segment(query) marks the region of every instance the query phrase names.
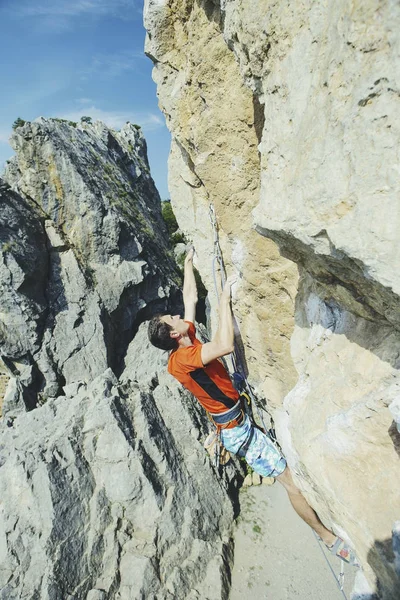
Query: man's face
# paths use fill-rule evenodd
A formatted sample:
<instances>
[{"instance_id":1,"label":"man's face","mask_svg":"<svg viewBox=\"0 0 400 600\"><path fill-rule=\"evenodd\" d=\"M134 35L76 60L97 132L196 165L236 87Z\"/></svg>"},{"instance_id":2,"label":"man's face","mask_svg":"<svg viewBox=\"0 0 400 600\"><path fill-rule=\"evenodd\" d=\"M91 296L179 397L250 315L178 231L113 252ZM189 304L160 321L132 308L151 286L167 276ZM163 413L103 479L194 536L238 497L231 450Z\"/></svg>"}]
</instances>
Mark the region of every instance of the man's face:
<instances>
[{"instance_id":1,"label":"man's face","mask_svg":"<svg viewBox=\"0 0 400 600\"><path fill-rule=\"evenodd\" d=\"M189 323L185 322L179 315L166 315L162 317L160 319L169 325L174 329L171 333L182 335L186 335L189 328Z\"/></svg>"}]
</instances>

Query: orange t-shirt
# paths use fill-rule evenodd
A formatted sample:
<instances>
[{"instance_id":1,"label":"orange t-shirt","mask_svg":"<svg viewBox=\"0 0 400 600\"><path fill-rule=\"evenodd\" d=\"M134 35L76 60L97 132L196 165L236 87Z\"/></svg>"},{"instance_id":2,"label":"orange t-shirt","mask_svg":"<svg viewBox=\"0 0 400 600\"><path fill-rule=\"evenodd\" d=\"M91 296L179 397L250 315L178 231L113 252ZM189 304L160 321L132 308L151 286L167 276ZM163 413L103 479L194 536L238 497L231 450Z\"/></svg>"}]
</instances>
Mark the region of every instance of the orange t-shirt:
<instances>
[{"instance_id":1,"label":"orange t-shirt","mask_svg":"<svg viewBox=\"0 0 400 600\"><path fill-rule=\"evenodd\" d=\"M169 357L168 366L168 372L174 376L179 382L195 396L203 407L211 413L217 414L225 412L234 406L239 399L239 395L233 386L228 373L220 360L216 359L204 366L201 359L201 350L202 344L196 337L196 332L194 324L189 321L189 327L188 334L193 345L186 347L181 347L171 353Z\"/></svg>"}]
</instances>

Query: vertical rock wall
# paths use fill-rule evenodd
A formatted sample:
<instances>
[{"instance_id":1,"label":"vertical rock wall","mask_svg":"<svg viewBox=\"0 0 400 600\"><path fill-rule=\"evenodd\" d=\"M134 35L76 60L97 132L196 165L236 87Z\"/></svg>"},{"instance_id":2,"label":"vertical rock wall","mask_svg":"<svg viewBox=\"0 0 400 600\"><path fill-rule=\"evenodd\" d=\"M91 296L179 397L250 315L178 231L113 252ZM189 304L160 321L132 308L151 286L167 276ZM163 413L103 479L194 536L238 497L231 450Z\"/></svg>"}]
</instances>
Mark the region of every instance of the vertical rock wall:
<instances>
[{"instance_id":1,"label":"vertical rock wall","mask_svg":"<svg viewBox=\"0 0 400 600\"><path fill-rule=\"evenodd\" d=\"M1 410L4 397L8 384L9 380L9 376L5 367L3 363L0 360L0 412Z\"/></svg>"},{"instance_id":2,"label":"vertical rock wall","mask_svg":"<svg viewBox=\"0 0 400 600\"><path fill-rule=\"evenodd\" d=\"M251 381L259 386L260 393L276 405L295 383L296 377L289 351L289 341L293 326L293 307L297 277L296 267L281 257L274 243L256 234L252 227L251 212L259 199L260 171L258 147L263 121L263 113L258 101L243 83L234 56L224 42L219 25L220 13L214 5L188 1L177 3L145 3L145 23L150 33L145 49L155 63L154 78L158 85L159 98L173 136L169 165L169 183L172 202L180 227L195 244L202 279L211 292L209 296L213 309L217 305L212 269L214 238L209 216L209 204L213 204L219 226L219 236L228 272L236 272L241 278L235 301L236 314L242 334ZM267 361L257 359L267 353Z\"/></svg>"},{"instance_id":3,"label":"vertical rock wall","mask_svg":"<svg viewBox=\"0 0 400 600\"><path fill-rule=\"evenodd\" d=\"M252 377L271 401L279 437L300 485L324 521L355 546L372 589L386 599L400 595L392 544L392 529L399 517L399 433L392 416L398 415L400 338L399 327L399 247L397 240L400 223L398 204L399 43L400 8L397 2L274 2L270 0L180 1L146 2L145 21L149 33L146 49L155 64L154 78L173 138L170 160L171 197L181 227L192 235L200 254L200 272L209 285L211 238L206 209L210 200L216 205L224 254L228 267L244 274L235 302ZM252 224L265 239L257 239Z\"/></svg>"}]
</instances>

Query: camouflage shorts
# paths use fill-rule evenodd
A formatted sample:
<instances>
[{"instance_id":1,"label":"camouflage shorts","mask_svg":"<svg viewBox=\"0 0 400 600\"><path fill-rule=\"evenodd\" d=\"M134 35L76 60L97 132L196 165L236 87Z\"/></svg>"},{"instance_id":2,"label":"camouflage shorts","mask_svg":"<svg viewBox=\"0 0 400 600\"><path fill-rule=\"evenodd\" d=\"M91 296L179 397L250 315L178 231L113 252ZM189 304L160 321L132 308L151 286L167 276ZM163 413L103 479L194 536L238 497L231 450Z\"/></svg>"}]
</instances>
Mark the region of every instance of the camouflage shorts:
<instances>
[{"instance_id":1,"label":"camouflage shorts","mask_svg":"<svg viewBox=\"0 0 400 600\"><path fill-rule=\"evenodd\" d=\"M269 436L263 433L258 429L253 427L247 415L242 424L230 429L221 430L221 440L225 448L231 453L244 457L246 461L254 471L264 477L276 477L283 473L286 467L286 461L278 449L273 443Z\"/></svg>"}]
</instances>

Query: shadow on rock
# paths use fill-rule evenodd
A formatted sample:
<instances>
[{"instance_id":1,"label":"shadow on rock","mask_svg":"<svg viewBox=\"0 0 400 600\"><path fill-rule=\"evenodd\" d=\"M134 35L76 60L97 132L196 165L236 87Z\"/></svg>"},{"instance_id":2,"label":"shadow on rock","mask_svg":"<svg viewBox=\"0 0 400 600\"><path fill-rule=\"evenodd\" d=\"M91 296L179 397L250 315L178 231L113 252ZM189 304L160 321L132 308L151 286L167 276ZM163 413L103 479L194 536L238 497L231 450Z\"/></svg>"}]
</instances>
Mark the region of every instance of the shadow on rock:
<instances>
[{"instance_id":1,"label":"shadow on rock","mask_svg":"<svg viewBox=\"0 0 400 600\"><path fill-rule=\"evenodd\" d=\"M389 435L393 443L395 450L399 457L400 459L400 434L397 428L397 425L395 421L393 421L392 424L388 430Z\"/></svg>"},{"instance_id":2,"label":"shadow on rock","mask_svg":"<svg viewBox=\"0 0 400 600\"><path fill-rule=\"evenodd\" d=\"M369 595L362 591L361 595L352 595L352 600L398 600L400 597L400 569L400 529L395 528L392 537L384 540L376 540L373 546L368 553L368 563L375 574L377 579L377 589Z\"/></svg>"}]
</instances>

